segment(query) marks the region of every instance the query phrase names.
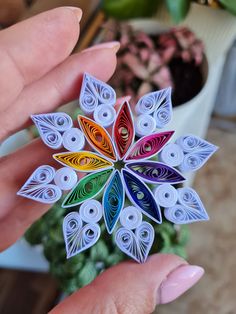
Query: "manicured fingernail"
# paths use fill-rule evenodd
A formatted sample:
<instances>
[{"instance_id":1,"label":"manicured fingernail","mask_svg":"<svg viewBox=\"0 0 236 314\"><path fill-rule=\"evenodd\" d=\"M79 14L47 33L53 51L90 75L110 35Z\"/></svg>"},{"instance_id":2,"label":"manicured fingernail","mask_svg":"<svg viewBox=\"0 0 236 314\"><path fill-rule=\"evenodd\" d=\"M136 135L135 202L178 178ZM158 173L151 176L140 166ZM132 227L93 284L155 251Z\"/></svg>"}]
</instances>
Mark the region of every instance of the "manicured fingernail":
<instances>
[{"instance_id":1,"label":"manicured fingernail","mask_svg":"<svg viewBox=\"0 0 236 314\"><path fill-rule=\"evenodd\" d=\"M119 50L120 46L120 43L117 41L113 41L111 42L107 42L96 45L93 46L88 48L83 51L84 52L92 51L102 49L113 49L115 53Z\"/></svg>"},{"instance_id":2,"label":"manicured fingernail","mask_svg":"<svg viewBox=\"0 0 236 314\"><path fill-rule=\"evenodd\" d=\"M185 265L179 267L168 275L168 277L163 282L160 287L158 293L158 303L161 304L165 304L170 302L174 300L188 290L195 284L196 284L203 275L204 274L204 270L202 267L189 265Z\"/></svg>"},{"instance_id":3,"label":"manicured fingernail","mask_svg":"<svg viewBox=\"0 0 236 314\"><path fill-rule=\"evenodd\" d=\"M69 6L64 7L73 11L77 17L79 23L81 21L82 15L83 14L81 9L77 7Z\"/></svg>"}]
</instances>

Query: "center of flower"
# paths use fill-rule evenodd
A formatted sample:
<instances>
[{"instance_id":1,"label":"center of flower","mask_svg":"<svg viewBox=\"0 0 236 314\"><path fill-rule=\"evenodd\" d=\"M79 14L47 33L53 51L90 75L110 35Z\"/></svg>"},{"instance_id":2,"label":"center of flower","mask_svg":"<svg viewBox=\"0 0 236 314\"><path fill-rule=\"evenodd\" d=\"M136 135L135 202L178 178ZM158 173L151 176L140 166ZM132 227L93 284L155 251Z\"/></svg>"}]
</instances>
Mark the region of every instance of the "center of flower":
<instances>
[{"instance_id":1,"label":"center of flower","mask_svg":"<svg viewBox=\"0 0 236 314\"><path fill-rule=\"evenodd\" d=\"M125 162L123 160L119 160L115 162L114 163L114 168L120 171L122 170L120 169L123 169L125 165Z\"/></svg>"}]
</instances>

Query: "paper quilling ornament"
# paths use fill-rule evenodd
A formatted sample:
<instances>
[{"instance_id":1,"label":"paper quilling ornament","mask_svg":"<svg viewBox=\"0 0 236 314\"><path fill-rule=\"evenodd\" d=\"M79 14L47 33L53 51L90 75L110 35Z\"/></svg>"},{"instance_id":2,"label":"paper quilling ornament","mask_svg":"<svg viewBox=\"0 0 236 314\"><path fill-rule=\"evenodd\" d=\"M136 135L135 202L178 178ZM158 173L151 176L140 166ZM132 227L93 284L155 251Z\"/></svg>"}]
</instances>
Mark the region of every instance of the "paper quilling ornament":
<instances>
[{"instance_id":1,"label":"paper quilling ornament","mask_svg":"<svg viewBox=\"0 0 236 314\"><path fill-rule=\"evenodd\" d=\"M214 145L196 136L190 134L178 138L175 143L171 142L174 130L166 131L160 131L172 118L171 92L170 88L150 93L142 97L138 102L133 113L128 102L124 102L117 111L115 110L116 96L115 92L110 86L86 73L84 76L79 100L79 104L85 115L78 115L78 123L73 124L72 119L66 114L62 112L33 115L32 119L38 129L43 142L52 149L62 150L53 154L53 158L63 167L57 170L47 164L37 168L18 192L18 195L40 202L51 204L60 199L63 193L67 193L62 205L65 208L71 208L71 212L63 220L63 230L67 259L87 249L96 243L100 236L99 220L104 219L108 234L115 233L115 241L120 250L138 262L145 262L154 239L154 230L151 224L145 221L146 216L154 222L161 225L163 217L175 224L186 224L210 219L197 193L191 188L178 188L174 186L185 181L184 172L198 170L218 148Z\"/></svg>"}]
</instances>

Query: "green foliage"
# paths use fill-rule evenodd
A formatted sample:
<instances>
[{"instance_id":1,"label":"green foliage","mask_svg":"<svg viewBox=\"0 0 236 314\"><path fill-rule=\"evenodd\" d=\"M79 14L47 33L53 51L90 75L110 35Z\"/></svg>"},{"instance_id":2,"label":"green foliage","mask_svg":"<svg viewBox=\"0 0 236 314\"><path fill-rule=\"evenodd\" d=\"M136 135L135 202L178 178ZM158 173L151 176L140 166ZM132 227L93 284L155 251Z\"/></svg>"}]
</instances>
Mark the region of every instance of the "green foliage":
<instances>
[{"instance_id":1,"label":"green foliage","mask_svg":"<svg viewBox=\"0 0 236 314\"><path fill-rule=\"evenodd\" d=\"M189 10L191 0L165 0L167 8L174 22L178 23L182 21L186 16Z\"/></svg>"},{"instance_id":2,"label":"green foliage","mask_svg":"<svg viewBox=\"0 0 236 314\"><path fill-rule=\"evenodd\" d=\"M103 8L107 15L119 19L126 19L138 17L144 17L151 16L156 11L158 4L159 0L107 0L103 0Z\"/></svg>"},{"instance_id":3,"label":"green foliage","mask_svg":"<svg viewBox=\"0 0 236 314\"><path fill-rule=\"evenodd\" d=\"M236 14L236 1L234 0L219 0L220 4L222 4L223 7L233 14Z\"/></svg>"},{"instance_id":4,"label":"green foliage","mask_svg":"<svg viewBox=\"0 0 236 314\"><path fill-rule=\"evenodd\" d=\"M32 225L28 230L25 235L26 240L32 245L43 244L43 251L46 258L49 262L50 267L50 271L57 280L61 288L65 293L69 294L89 283L100 273L104 270L128 258L125 254L123 254L115 244L114 239L114 234L110 235L106 232L105 224L101 222L101 235L99 240L93 247L69 259L66 258L65 248L62 230L62 224L63 218L70 210L61 208L61 201L56 204L39 220ZM155 230L155 239L150 253L160 252L177 254L186 258L185 246L188 240L188 228L185 226L177 228L170 223L165 221L160 225L154 223L145 217L145 220L149 221L153 226ZM72 209L77 211L77 208Z\"/></svg>"}]
</instances>

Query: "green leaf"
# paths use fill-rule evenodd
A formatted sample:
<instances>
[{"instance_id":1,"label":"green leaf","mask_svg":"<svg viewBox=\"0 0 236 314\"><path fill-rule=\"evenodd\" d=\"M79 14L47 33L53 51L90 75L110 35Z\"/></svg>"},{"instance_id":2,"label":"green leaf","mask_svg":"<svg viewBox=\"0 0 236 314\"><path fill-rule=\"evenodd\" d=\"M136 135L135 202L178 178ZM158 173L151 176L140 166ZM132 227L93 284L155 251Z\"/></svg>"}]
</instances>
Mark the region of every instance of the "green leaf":
<instances>
[{"instance_id":1,"label":"green leaf","mask_svg":"<svg viewBox=\"0 0 236 314\"><path fill-rule=\"evenodd\" d=\"M226 9L233 14L235 14L236 16L236 1L234 0L219 0L219 1L225 8Z\"/></svg>"},{"instance_id":2,"label":"green leaf","mask_svg":"<svg viewBox=\"0 0 236 314\"><path fill-rule=\"evenodd\" d=\"M104 241L103 240L99 240L90 250L90 254L91 260L96 261L105 261L107 259L108 255L108 249Z\"/></svg>"},{"instance_id":3,"label":"green leaf","mask_svg":"<svg viewBox=\"0 0 236 314\"><path fill-rule=\"evenodd\" d=\"M189 10L191 0L166 0L166 2L167 8L174 22L178 23L182 21L186 16Z\"/></svg>"},{"instance_id":4,"label":"green leaf","mask_svg":"<svg viewBox=\"0 0 236 314\"><path fill-rule=\"evenodd\" d=\"M81 287L82 286L89 284L92 280L94 280L97 275L97 271L94 263L89 260L88 259L84 266L81 270L78 275L78 283Z\"/></svg>"},{"instance_id":5,"label":"green leaf","mask_svg":"<svg viewBox=\"0 0 236 314\"><path fill-rule=\"evenodd\" d=\"M43 238L46 233L46 226L43 220L41 219L40 219L37 221L26 231L25 236L26 241L30 242L29 243L29 244L34 245L41 244L43 240Z\"/></svg>"},{"instance_id":6,"label":"green leaf","mask_svg":"<svg viewBox=\"0 0 236 314\"><path fill-rule=\"evenodd\" d=\"M155 14L157 7L159 3L159 0L103 0L103 8L105 12L108 16L110 16L114 17L118 19L127 19L131 18L140 17L150 16L154 14Z\"/></svg>"}]
</instances>

